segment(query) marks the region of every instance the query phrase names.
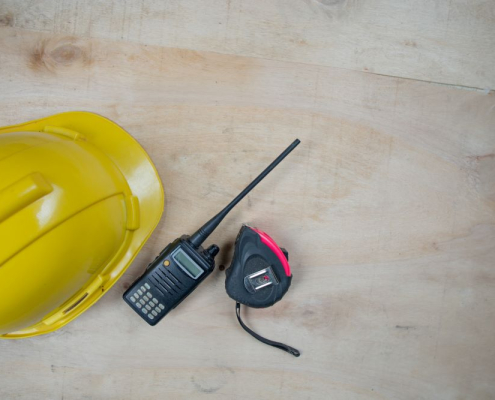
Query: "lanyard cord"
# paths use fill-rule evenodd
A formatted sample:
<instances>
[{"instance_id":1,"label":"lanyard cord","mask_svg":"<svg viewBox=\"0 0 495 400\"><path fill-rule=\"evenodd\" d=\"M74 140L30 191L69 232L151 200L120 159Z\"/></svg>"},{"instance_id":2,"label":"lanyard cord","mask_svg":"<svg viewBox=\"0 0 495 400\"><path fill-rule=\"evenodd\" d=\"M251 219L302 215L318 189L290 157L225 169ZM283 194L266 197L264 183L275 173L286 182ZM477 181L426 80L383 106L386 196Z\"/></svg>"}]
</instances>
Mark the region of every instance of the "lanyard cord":
<instances>
[{"instance_id":1,"label":"lanyard cord","mask_svg":"<svg viewBox=\"0 0 495 400\"><path fill-rule=\"evenodd\" d=\"M236 301L236 312L237 318L239 322L243 329L255 338L265 344L269 345L287 352L292 355L296 357L300 357L300 352L296 349L282 343L273 341L265 338L256 333L249 328L244 323L241 318L240 311L240 303Z\"/></svg>"}]
</instances>

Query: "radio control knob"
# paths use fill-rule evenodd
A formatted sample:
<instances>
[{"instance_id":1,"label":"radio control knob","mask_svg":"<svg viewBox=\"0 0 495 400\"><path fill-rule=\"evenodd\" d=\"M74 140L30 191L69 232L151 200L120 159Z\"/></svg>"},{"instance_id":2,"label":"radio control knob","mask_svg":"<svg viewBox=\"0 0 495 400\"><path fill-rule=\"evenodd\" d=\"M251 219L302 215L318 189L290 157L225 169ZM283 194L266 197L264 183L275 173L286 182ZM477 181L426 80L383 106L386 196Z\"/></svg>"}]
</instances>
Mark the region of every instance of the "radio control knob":
<instances>
[{"instance_id":1,"label":"radio control knob","mask_svg":"<svg viewBox=\"0 0 495 400\"><path fill-rule=\"evenodd\" d=\"M217 245L214 244L210 246L205 251L208 256L208 257L213 258L217 255L220 249L219 248Z\"/></svg>"}]
</instances>

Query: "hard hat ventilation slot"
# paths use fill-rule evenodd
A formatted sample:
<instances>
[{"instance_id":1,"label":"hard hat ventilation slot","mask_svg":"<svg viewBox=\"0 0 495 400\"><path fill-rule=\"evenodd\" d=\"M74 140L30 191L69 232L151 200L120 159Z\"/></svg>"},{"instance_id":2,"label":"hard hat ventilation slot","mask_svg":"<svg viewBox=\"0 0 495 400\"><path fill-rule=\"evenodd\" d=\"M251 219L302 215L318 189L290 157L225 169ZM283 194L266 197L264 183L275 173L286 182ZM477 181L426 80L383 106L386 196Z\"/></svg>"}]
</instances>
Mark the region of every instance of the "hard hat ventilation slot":
<instances>
[{"instance_id":1,"label":"hard hat ventilation slot","mask_svg":"<svg viewBox=\"0 0 495 400\"><path fill-rule=\"evenodd\" d=\"M42 130L45 132L64 136L75 141L76 140L85 140L84 136L78 132L67 128L52 126L44 126L46 127Z\"/></svg>"},{"instance_id":2,"label":"hard hat ventilation slot","mask_svg":"<svg viewBox=\"0 0 495 400\"><path fill-rule=\"evenodd\" d=\"M1 222L46 195L53 191L53 188L40 172L36 172L28 175L0 191L0 222Z\"/></svg>"},{"instance_id":3,"label":"hard hat ventilation slot","mask_svg":"<svg viewBox=\"0 0 495 400\"><path fill-rule=\"evenodd\" d=\"M62 312L65 314L69 312L79 305L89 294L87 291L83 296L69 307Z\"/></svg>"},{"instance_id":4,"label":"hard hat ventilation slot","mask_svg":"<svg viewBox=\"0 0 495 400\"><path fill-rule=\"evenodd\" d=\"M136 196L131 195L125 197L126 213L126 221L127 219L126 228L128 230L133 231L138 229L140 225L139 201Z\"/></svg>"}]
</instances>

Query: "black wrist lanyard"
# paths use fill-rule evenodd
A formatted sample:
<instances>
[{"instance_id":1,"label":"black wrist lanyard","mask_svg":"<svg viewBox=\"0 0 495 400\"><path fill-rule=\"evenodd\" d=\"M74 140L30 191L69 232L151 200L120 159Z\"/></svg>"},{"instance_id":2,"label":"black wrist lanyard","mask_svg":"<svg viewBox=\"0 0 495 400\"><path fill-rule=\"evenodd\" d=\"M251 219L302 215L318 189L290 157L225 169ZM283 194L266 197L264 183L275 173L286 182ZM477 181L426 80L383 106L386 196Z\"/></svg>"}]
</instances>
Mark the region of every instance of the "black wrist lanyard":
<instances>
[{"instance_id":1,"label":"black wrist lanyard","mask_svg":"<svg viewBox=\"0 0 495 400\"><path fill-rule=\"evenodd\" d=\"M240 311L241 306L239 302L236 302L236 312L237 318L239 322L243 329L255 338L263 343L274 347L287 352L292 355L296 357L300 357L300 352L296 349L285 344L267 339L261 336L253 331L248 327L244 323L241 318Z\"/></svg>"}]
</instances>

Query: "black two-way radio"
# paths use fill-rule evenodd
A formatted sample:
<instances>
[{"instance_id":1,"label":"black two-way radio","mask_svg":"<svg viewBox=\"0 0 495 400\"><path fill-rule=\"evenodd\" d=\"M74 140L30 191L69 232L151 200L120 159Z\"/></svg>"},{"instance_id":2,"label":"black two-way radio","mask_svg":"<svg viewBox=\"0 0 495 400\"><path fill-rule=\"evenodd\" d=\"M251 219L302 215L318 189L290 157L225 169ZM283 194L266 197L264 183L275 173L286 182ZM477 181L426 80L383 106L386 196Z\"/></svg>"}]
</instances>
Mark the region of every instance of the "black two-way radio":
<instances>
[{"instance_id":1,"label":"black two-way radio","mask_svg":"<svg viewBox=\"0 0 495 400\"><path fill-rule=\"evenodd\" d=\"M148 267L142 276L135 281L123 295L124 300L150 325L155 325L170 311L182 302L213 270L215 266L214 258L219 251L219 247L213 244L205 250L201 245L216 228L229 212L301 142L297 139L283 152L229 204L221 211L190 236L184 235L167 245Z\"/></svg>"}]
</instances>

